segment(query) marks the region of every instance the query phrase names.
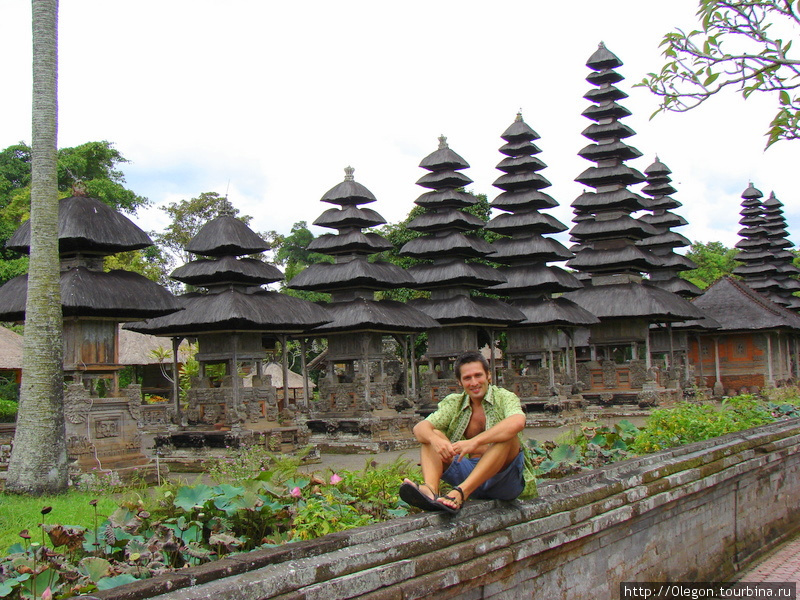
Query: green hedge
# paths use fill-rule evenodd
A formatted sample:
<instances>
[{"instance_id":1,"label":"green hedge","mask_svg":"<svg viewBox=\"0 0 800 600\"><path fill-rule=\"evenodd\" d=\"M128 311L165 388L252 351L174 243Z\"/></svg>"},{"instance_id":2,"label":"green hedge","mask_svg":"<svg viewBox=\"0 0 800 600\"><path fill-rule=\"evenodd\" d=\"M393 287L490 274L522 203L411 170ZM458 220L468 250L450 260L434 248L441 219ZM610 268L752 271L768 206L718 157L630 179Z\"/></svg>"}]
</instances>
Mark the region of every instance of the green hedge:
<instances>
[{"instance_id":1,"label":"green hedge","mask_svg":"<svg viewBox=\"0 0 800 600\"><path fill-rule=\"evenodd\" d=\"M0 423L15 423L16 418L18 403L13 401L0 399Z\"/></svg>"}]
</instances>

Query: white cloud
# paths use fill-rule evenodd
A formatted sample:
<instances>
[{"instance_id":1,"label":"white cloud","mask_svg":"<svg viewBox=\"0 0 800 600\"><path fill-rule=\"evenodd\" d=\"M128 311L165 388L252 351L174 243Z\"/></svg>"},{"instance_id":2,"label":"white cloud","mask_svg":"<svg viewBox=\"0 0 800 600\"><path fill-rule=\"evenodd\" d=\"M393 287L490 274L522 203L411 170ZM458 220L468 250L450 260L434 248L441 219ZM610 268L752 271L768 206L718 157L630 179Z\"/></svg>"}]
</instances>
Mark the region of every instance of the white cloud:
<instances>
[{"instance_id":1,"label":"white cloud","mask_svg":"<svg viewBox=\"0 0 800 600\"><path fill-rule=\"evenodd\" d=\"M652 94L632 85L660 65L658 42L672 26L694 27L695 0L660 3L641 1L546 3L515 0L489 5L485 1L380 3L367 1L283 2L189 0L118 2L84 0L60 5L60 145L69 146L92 140L110 140L133 163L125 168L130 187L159 205L208 191L227 192L235 207L254 216L254 229L287 232L295 221L313 221L325 208L318 199L342 178L345 165L356 167L355 177L379 198L373 207L391 222L404 218L418 195L419 161L436 148L440 133L471 165L472 190L493 196L501 134L521 107L526 120L538 133L551 194L563 205L553 213L570 226L572 201L582 190L573 179L590 164L576 155L587 142L579 133L590 123L579 115L588 105L585 62L601 40L626 63L619 71L628 78L619 86L631 95L621 103L634 113L626 122L639 133L628 141L645 154L632 165L642 170L658 155L672 170L683 214L691 223L680 231L692 240L736 242L740 194L751 179L766 195L773 189L785 205L791 232L800 222L794 175L796 152L788 142L763 152L765 130L774 106L769 99L721 97L694 113L649 117L658 104ZM30 137L30 3L26 0L5 0L0 6L0 44L6 60L6 91L0 100L0 148ZM138 218L145 229L159 228L160 211L150 210Z\"/></svg>"}]
</instances>

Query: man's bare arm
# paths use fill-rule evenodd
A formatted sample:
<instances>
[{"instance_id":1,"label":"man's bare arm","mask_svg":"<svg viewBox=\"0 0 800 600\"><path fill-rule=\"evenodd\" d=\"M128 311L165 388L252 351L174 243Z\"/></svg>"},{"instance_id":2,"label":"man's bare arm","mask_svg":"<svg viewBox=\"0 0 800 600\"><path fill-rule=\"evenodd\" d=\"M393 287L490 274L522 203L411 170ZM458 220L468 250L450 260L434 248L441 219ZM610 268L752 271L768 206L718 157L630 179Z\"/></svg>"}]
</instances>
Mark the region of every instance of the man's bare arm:
<instances>
[{"instance_id":1,"label":"man's bare arm","mask_svg":"<svg viewBox=\"0 0 800 600\"><path fill-rule=\"evenodd\" d=\"M413 427L413 432L417 440L422 444L429 444L435 449L437 454L445 461L451 460L456 454L453 449L453 445L444 433L436 428L427 420L423 420Z\"/></svg>"},{"instance_id":2,"label":"man's bare arm","mask_svg":"<svg viewBox=\"0 0 800 600\"><path fill-rule=\"evenodd\" d=\"M516 414L508 417L502 420L490 428L469 439L458 441L452 445L454 452L462 455L472 454L490 444L508 441L524 429L525 425L525 416L521 414Z\"/></svg>"}]
</instances>

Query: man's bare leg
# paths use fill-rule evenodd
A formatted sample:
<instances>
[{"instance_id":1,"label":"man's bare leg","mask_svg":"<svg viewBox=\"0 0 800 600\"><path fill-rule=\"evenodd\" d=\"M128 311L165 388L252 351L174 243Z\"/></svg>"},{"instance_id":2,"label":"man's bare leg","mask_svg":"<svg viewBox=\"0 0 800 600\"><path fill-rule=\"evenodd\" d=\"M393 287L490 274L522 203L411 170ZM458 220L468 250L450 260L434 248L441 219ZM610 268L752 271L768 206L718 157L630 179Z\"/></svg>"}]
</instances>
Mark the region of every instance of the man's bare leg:
<instances>
[{"instance_id":1,"label":"man's bare leg","mask_svg":"<svg viewBox=\"0 0 800 600\"><path fill-rule=\"evenodd\" d=\"M442 475L449 463L445 464L440 457L431 444L421 444L420 454L421 458L421 467L423 475L423 481L425 485L420 485L419 490L425 495L433 499L438 496L439 487ZM406 478L403 483L417 484Z\"/></svg>"},{"instance_id":2,"label":"man's bare leg","mask_svg":"<svg viewBox=\"0 0 800 600\"><path fill-rule=\"evenodd\" d=\"M514 436L509 441L492 444L489 448L481 457L472 472L459 486L463 493L463 500L467 499L480 485L509 466L517 456L521 449L518 437ZM462 505L462 497L455 491L441 498L440 502L452 508L457 509Z\"/></svg>"}]
</instances>

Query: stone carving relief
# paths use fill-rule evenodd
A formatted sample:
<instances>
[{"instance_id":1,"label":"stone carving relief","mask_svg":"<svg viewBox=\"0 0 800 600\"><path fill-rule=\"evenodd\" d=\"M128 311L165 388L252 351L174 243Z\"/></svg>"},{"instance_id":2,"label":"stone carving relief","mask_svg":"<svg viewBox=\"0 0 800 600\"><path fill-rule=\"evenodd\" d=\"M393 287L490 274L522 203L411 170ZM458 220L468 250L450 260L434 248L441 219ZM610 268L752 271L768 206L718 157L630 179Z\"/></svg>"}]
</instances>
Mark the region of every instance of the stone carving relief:
<instances>
[{"instance_id":1,"label":"stone carving relief","mask_svg":"<svg viewBox=\"0 0 800 600\"><path fill-rule=\"evenodd\" d=\"M74 424L85 423L91 407L92 402L82 384L76 383L72 383L67 385L64 395L64 407L65 417L68 422Z\"/></svg>"}]
</instances>

